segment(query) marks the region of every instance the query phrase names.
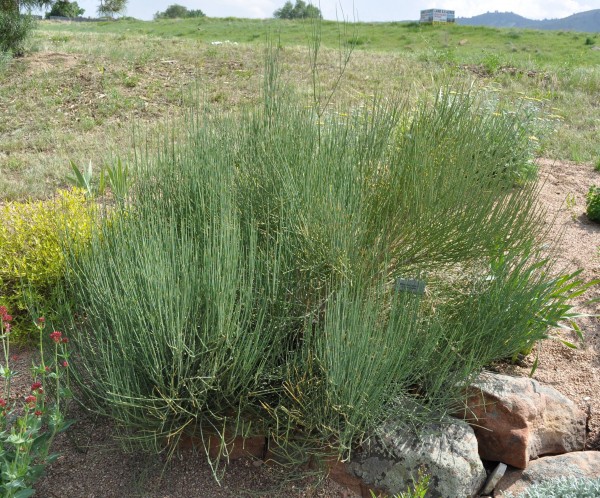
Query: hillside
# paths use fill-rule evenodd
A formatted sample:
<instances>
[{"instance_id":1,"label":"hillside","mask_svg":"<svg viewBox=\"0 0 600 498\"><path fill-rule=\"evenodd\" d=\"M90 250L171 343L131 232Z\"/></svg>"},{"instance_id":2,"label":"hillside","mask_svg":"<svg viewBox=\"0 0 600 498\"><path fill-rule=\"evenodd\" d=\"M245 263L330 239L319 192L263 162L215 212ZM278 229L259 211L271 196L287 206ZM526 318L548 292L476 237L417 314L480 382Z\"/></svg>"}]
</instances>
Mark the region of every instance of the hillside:
<instances>
[{"instance_id":1,"label":"hillside","mask_svg":"<svg viewBox=\"0 0 600 498\"><path fill-rule=\"evenodd\" d=\"M456 22L460 25L481 26L509 28L522 28L552 30L566 30L582 32L600 32L600 9L577 13L562 19L556 19L534 20L526 18L510 12L490 12L469 18L457 18Z\"/></svg>"},{"instance_id":2,"label":"hillside","mask_svg":"<svg viewBox=\"0 0 600 498\"><path fill-rule=\"evenodd\" d=\"M531 20L511 12L488 12L486 13L469 18L464 18L460 17L456 19L456 23L460 25L511 28L527 28L532 26L532 23L539 22L537 21Z\"/></svg>"},{"instance_id":3,"label":"hillside","mask_svg":"<svg viewBox=\"0 0 600 498\"><path fill-rule=\"evenodd\" d=\"M138 21L127 19L109 22L87 23L40 21L31 43L35 50L0 67L0 200L47 197L50 187L64 185L64 178L71 173L70 162L86 166L92 158L95 170L113 155L127 156L131 150L129 124L134 120L150 130L160 126L162 117L183 115L191 100L189 93L194 87L213 105L231 110L257 101L261 87L265 42L269 33L276 34L284 66L293 70L288 79L309 95L310 71L307 43L311 25L300 21L211 18L178 20ZM333 86L340 53L340 36L346 27L348 40L341 48L355 50L345 71L344 86L336 95L350 105L363 95L412 95L450 82L484 87L494 101L503 94L511 100L526 95L531 99L523 102L532 116L539 116L540 130L534 134L547 158L595 163L599 161L597 104L600 81L600 51L586 41L591 36L551 31L460 26L422 26L417 23L360 23L345 25L324 20L321 26L322 48L327 57L325 81Z\"/></svg>"}]
</instances>

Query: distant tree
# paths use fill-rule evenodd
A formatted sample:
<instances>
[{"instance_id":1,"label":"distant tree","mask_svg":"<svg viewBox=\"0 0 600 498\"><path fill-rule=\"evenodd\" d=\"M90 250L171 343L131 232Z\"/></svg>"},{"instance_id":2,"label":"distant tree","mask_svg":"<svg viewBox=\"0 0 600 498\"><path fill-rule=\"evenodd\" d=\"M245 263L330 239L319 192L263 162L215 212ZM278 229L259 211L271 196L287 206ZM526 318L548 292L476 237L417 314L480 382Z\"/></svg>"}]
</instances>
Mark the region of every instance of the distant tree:
<instances>
[{"instance_id":1,"label":"distant tree","mask_svg":"<svg viewBox=\"0 0 600 498\"><path fill-rule=\"evenodd\" d=\"M117 14L120 14L124 12L126 8L128 0L100 0L100 4L98 7L98 13L104 16L113 17Z\"/></svg>"},{"instance_id":2,"label":"distant tree","mask_svg":"<svg viewBox=\"0 0 600 498\"><path fill-rule=\"evenodd\" d=\"M52 5L52 0L0 0L0 12L8 14L19 14L22 8L25 9L46 7Z\"/></svg>"},{"instance_id":3,"label":"distant tree","mask_svg":"<svg viewBox=\"0 0 600 498\"><path fill-rule=\"evenodd\" d=\"M162 19L185 18L192 18L205 17L205 15L200 9L192 10L188 10L187 7L177 4L172 4L163 12L158 12L154 15L154 19Z\"/></svg>"},{"instance_id":4,"label":"distant tree","mask_svg":"<svg viewBox=\"0 0 600 498\"><path fill-rule=\"evenodd\" d=\"M294 7L291 1L288 0L281 8L276 10L273 15L275 18L284 19L293 19L292 15L293 13Z\"/></svg>"},{"instance_id":5,"label":"distant tree","mask_svg":"<svg viewBox=\"0 0 600 498\"><path fill-rule=\"evenodd\" d=\"M46 7L52 4L52 0L0 0L0 54L7 53L14 55L21 55L24 51L24 44L29 35L34 27L34 22L32 17L28 15L22 15L21 10L26 9Z\"/></svg>"},{"instance_id":6,"label":"distant tree","mask_svg":"<svg viewBox=\"0 0 600 498\"><path fill-rule=\"evenodd\" d=\"M85 12L83 8L80 8L76 1L71 2L68 0L57 0L52 6L51 10L46 14L46 18L51 16L55 16L73 18L80 16Z\"/></svg>"},{"instance_id":7,"label":"distant tree","mask_svg":"<svg viewBox=\"0 0 600 498\"><path fill-rule=\"evenodd\" d=\"M276 10L273 14L275 18L284 19L320 18L323 17L319 8L309 3L309 4L302 0L296 0L295 5L289 0L280 8Z\"/></svg>"},{"instance_id":8,"label":"distant tree","mask_svg":"<svg viewBox=\"0 0 600 498\"><path fill-rule=\"evenodd\" d=\"M198 9L193 9L188 11L188 18L193 18L204 17L206 16L204 12L202 10Z\"/></svg>"}]
</instances>

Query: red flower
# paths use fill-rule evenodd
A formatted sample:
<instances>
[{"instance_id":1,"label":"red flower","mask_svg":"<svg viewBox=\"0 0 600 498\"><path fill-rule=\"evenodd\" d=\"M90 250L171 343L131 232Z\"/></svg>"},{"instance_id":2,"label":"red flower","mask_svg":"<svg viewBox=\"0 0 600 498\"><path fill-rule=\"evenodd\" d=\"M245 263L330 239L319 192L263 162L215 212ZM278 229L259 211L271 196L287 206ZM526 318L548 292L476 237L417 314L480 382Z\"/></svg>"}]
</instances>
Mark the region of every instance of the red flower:
<instances>
[{"instance_id":1,"label":"red flower","mask_svg":"<svg viewBox=\"0 0 600 498\"><path fill-rule=\"evenodd\" d=\"M41 324L43 324L45 322L45 318L43 317L39 317L38 319L38 323Z\"/></svg>"},{"instance_id":2,"label":"red flower","mask_svg":"<svg viewBox=\"0 0 600 498\"><path fill-rule=\"evenodd\" d=\"M39 389L41 390L42 386L42 383L40 382L34 382L31 387L31 391L33 392Z\"/></svg>"},{"instance_id":3,"label":"red flower","mask_svg":"<svg viewBox=\"0 0 600 498\"><path fill-rule=\"evenodd\" d=\"M4 322L8 322L12 321L13 318L12 315L7 314L3 314L2 318Z\"/></svg>"},{"instance_id":4,"label":"red flower","mask_svg":"<svg viewBox=\"0 0 600 498\"><path fill-rule=\"evenodd\" d=\"M34 415L40 417L43 413L42 411L38 410L37 409L34 413Z\"/></svg>"},{"instance_id":5,"label":"red flower","mask_svg":"<svg viewBox=\"0 0 600 498\"><path fill-rule=\"evenodd\" d=\"M56 343L60 343L62 338L62 333L59 331L55 331L50 334L50 338Z\"/></svg>"},{"instance_id":6,"label":"red flower","mask_svg":"<svg viewBox=\"0 0 600 498\"><path fill-rule=\"evenodd\" d=\"M69 341L70 340L66 337L65 337L61 339L61 343L68 343Z\"/></svg>"},{"instance_id":7,"label":"red flower","mask_svg":"<svg viewBox=\"0 0 600 498\"><path fill-rule=\"evenodd\" d=\"M37 400L35 396L31 395L25 398L25 402L29 404L32 408L34 406Z\"/></svg>"},{"instance_id":8,"label":"red flower","mask_svg":"<svg viewBox=\"0 0 600 498\"><path fill-rule=\"evenodd\" d=\"M19 355L12 355L11 358L13 361L17 361L19 357L17 356Z\"/></svg>"},{"instance_id":9,"label":"red flower","mask_svg":"<svg viewBox=\"0 0 600 498\"><path fill-rule=\"evenodd\" d=\"M11 327L10 323L7 322L3 325L5 325L5 331L8 335L9 331L10 333Z\"/></svg>"},{"instance_id":10,"label":"red flower","mask_svg":"<svg viewBox=\"0 0 600 498\"><path fill-rule=\"evenodd\" d=\"M0 315L4 316L5 315L8 313L6 306L0 306Z\"/></svg>"},{"instance_id":11,"label":"red flower","mask_svg":"<svg viewBox=\"0 0 600 498\"><path fill-rule=\"evenodd\" d=\"M2 398L0 398L0 407L5 408L7 405L7 401Z\"/></svg>"},{"instance_id":12,"label":"red flower","mask_svg":"<svg viewBox=\"0 0 600 498\"><path fill-rule=\"evenodd\" d=\"M64 360L66 361L63 361L63 367L65 367L65 368L69 366L69 365L68 361Z\"/></svg>"}]
</instances>

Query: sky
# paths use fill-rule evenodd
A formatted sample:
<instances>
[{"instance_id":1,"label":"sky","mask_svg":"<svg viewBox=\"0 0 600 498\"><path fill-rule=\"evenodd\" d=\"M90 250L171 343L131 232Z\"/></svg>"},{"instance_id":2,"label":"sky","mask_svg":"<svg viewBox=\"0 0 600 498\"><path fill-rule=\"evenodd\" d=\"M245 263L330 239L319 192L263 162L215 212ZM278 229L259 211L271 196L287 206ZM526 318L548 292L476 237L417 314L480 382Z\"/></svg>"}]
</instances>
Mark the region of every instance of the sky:
<instances>
[{"instance_id":1,"label":"sky","mask_svg":"<svg viewBox=\"0 0 600 498\"><path fill-rule=\"evenodd\" d=\"M419 20L420 9L437 8L455 10L457 17L470 17L490 11L512 12L531 19L560 18L579 12L596 9L600 9L600 0L493 0L489 1L471 0L414 0L410 2L399 0L322 0L312 2L320 8L324 18L333 20L384 21ZM201 9L208 17L220 17L267 18L272 17L273 12L284 4L285 0L128 0L126 15L150 21L156 12L165 10L167 6L176 3L192 9ZM85 16L95 16L99 0L77 0L80 7L85 9Z\"/></svg>"}]
</instances>

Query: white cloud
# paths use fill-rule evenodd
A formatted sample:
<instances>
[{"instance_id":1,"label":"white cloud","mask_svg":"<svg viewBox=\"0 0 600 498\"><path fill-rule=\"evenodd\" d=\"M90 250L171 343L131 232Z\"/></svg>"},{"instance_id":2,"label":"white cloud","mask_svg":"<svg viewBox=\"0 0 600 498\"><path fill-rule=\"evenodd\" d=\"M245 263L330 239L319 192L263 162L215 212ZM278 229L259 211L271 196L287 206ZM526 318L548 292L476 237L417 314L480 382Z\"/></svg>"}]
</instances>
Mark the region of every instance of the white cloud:
<instances>
[{"instance_id":1,"label":"white cloud","mask_svg":"<svg viewBox=\"0 0 600 498\"><path fill-rule=\"evenodd\" d=\"M204 10L207 15L217 17L225 17L230 16L241 17L264 18L271 17L273 13L279 6L277 1L271 0L221 0L223 1L213 3Z\"/></svg>"}]
</instances>

